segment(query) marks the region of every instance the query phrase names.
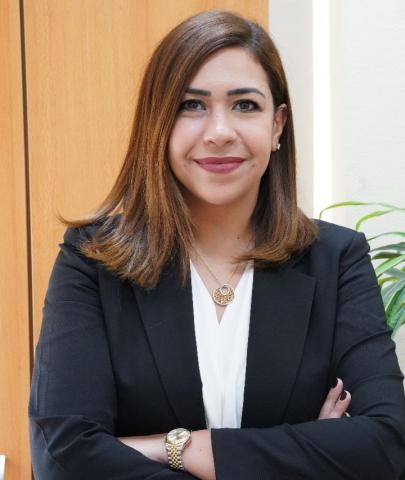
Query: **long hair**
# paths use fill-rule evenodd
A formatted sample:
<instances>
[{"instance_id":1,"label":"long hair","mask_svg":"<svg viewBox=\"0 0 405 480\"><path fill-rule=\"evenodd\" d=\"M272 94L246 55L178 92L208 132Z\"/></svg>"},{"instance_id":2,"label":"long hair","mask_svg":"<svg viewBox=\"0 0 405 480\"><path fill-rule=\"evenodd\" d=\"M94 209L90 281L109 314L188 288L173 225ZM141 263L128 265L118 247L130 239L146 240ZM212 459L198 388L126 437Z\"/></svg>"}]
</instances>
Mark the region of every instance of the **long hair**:
<instances>
[{"instance_id":1,"label":"long hair","mask_svg":"<svg viewBox=\"0 0 405 480\"><path fill-rule=\"evenodd\" d=\"M318 228L314 221L307 217L297 206L295 145L291 105L287 82L278 50L267 32L258 24L229 11L210 10L193 15L178 25L162 39L150 58L141 84L127 152L119 174L110 192L98 208L82 220L67 220L58 214L59 221L70 227L80 227L94 223L100 224L96 234L80 244L80 250L85 256L99 261L119 278L131 280L143 288L154 288L165 266L176 258L180 267L180 278L184 286L189 270L189 251L193 244L194 232L189 210L168 161L168 143L186 88L206 58L220 49L237 46L245 48L257 59L266 72L275 107L283 103L287 104L287 119L280 139L281 149L271 154L271 160L261 180L258 199L251 219L255 234L255 245L234 261L254 260L255 268L276 268L284 264L295 254L309 247L317 236Z\"/></svg>"}]
</instances>

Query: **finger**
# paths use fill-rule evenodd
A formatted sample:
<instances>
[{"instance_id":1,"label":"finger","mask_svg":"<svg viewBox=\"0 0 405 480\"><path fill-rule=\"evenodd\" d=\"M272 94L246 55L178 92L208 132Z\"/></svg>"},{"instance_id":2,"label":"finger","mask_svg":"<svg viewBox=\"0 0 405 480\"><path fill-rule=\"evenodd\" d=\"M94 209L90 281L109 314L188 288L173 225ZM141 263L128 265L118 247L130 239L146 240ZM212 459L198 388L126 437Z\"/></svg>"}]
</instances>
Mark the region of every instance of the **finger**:
<instances>
[{"instance_id":1,"label":"finger","mask_svg":"<svg viewBox=\"0 0 405 480\"><path fill-rule=\"evenodd\" d=\"M318 419L327 418L330 413L332 412L339 397L343 389L343 382L341 378L337 378L337 384L329 390L329 392L321 409Z\"/></svg>"},{"instance_id":2,"label":"finger","mask_svg":"<svg viewBox=\"0 0 405 480\"><path fill-rule=\"evenodd\" d=\"M349 391L345 390L344 390L339 398L336 403L334 408L329 414L327 418L341 418L345 416L346 416L345 413L349 406L351 399L351 395Z\"/></svg>"}]
</instances>

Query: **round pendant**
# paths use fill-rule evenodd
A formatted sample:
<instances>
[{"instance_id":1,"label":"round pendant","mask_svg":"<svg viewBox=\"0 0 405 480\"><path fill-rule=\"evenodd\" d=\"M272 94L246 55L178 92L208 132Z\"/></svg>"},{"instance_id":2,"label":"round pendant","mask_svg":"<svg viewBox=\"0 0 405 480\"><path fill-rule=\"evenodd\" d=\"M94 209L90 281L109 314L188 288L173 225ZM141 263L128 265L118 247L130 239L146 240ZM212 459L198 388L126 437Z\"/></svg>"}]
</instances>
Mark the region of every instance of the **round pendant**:
<instances>
[{"instance_id":1,"label":"round pendant","mask_svg":"<svg viewBox=\"0 0 405 480\"><path fill-rule=\"evenodd\" d=\"M225 306L231 303L234 299L234 291L231 285L227 284L225 284L215 289L212 295L212 296L214 300L218 305Z\"/></svg>"}]
</instances>

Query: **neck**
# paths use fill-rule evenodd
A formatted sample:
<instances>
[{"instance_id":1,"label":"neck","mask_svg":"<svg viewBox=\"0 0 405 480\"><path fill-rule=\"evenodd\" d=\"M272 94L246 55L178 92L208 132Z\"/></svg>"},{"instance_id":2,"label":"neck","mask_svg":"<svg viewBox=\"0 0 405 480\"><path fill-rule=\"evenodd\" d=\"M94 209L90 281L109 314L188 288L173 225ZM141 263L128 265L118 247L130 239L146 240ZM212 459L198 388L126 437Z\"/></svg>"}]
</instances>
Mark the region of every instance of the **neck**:
<instances>
[{"instance_id":1,"label":"neck","mask_svg":"<svg viewBox=\"0 0 405 480\"><path fill-rule=\"evenodd\" d=\"M195 247L199 253L212 260L229 261L230 257L239 255L246 252L251 246L253 231L251 222L251 218L254 208L254 203L249 204L245 202L238 205L224 206L209 205L196 201L189 203L192 221L195 227Z\"/></svg>"}]
</instances>

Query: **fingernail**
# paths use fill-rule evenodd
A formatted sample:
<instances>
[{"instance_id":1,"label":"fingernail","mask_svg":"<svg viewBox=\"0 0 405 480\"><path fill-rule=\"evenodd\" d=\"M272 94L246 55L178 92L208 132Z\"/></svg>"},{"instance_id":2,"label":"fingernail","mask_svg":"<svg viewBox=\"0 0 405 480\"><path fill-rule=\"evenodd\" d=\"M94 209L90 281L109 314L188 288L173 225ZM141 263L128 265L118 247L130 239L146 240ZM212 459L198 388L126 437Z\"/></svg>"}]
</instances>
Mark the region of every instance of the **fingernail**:
<instances>
[{"instance_id":1,"label":"fingernail","mask_svg":"<svg viewBox=\"0 0 405 480\"><path fill-rule=\"evenodd\" d=\"M331 387L331 388L335 388L337 386L338 382L338 378L336 378L332 386Z\"/></svg>"},{"instance_id":2,"label":"fingernail","mask_svg":"<svg viewBox=\"0 0 405 480\"><path fill-rule=\"evenodd\" d=\"M340 396L339 399L340 400L344 400L346 398L347 394L346 390L343 390L343 391Z\"/></svg>"}]
</instances>

